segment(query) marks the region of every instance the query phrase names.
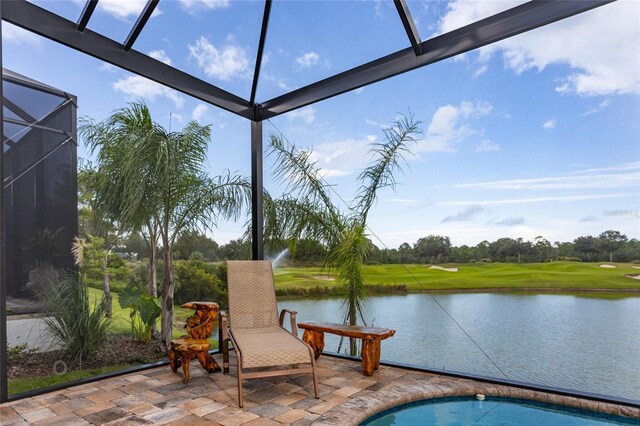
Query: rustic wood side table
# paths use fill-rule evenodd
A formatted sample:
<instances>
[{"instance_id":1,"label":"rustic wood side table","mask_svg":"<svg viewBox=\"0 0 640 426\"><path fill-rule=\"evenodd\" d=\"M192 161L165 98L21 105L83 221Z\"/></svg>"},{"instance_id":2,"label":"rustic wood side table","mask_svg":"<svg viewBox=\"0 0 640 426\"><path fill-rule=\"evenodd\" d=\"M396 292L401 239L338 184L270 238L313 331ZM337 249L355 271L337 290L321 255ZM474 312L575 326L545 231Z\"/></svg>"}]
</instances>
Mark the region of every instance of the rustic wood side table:
<instances>
[{"instance_id":1,"label":"rustic wood side table","mask_svg":"<svg viewBox=\"0 0 640 426\"><path fill-rule=\"evenodd\" d=\"M175 373L181 365L184 373L183 383L188 383L190 378L189 365L192 360L197 358L204 369L210 373L222 370L217 363L209 353L210 345L207 339L210 336L218 315L219 307L217 303L209 302L189 302L182 305L183 308L190 309L195 309L195 313L188 318L185 326L189 335L179 339L175 339L171 340L168 352L171 368Z\"/></svg>"}]
</instances>

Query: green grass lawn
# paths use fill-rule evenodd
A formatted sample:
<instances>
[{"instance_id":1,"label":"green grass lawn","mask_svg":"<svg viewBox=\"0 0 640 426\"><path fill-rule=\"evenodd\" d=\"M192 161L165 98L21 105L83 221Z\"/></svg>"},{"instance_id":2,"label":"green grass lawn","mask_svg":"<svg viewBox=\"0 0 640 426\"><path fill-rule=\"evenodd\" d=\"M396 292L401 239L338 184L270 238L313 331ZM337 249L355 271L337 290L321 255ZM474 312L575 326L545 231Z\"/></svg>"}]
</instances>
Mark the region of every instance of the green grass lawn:
<instances>
[{"instance_id":1,"label":"green grass lawn","mask_svg":"<svg viewBox=\"0 0 640 426\"><path fill-rule=\"evenodd\" d=\"M8 391L10 395L31 391L66 383L77 380L84 379L96 376L126 369L135 365L123 364L90 369L77 370L59 374L41 377L33 377L17 379L10 379L8 382Z\"/></svg>"},{"instance_id":2,"label":"green grass lawn","mask_svg":"<svg viewBox=\"0 0 640 426\"><path fill-rule=\"evenodd\" d=\"M499 263L447 264L439 266L460 268L458 272L451 272L429 269L429 265L368 265L364 267L365 280L369 284L405 284L409 291L491 289L522 289L527 288L581 290L603 289L614 290L636 290L640 292L640 281L632 279L625 275L640 275L640 270L632 267L638 265L615 263L616 268L602 268L599 263L556 262L528 264ZM336 282L314 278L319 275L330 275L328 271L321 268L305 267L277 268L275 272L276 288L305 288L334 286Z\"/></svg>"}]
</instances>

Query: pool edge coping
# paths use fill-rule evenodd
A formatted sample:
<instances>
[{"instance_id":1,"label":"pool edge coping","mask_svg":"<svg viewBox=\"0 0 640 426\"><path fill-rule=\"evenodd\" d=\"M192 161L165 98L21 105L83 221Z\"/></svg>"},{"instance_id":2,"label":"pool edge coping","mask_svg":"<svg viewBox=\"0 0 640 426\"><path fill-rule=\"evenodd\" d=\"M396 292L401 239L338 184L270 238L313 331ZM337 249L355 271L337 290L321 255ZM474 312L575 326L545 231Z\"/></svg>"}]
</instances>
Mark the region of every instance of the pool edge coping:
<instances>
[{"instance_id":1,"label":"pool edge coping","mask_svg":"<svg viewBox=\"0 0 640 426\"><path fill-rule=\"evenodd\" d=\"M337 405L322 415L313 422L313 426L345 425L345 419L350 419L352 425L357 425L366 419L374 415L396 406L417 401L447 397L466 396L473 396L479 393L492 397L501 397L535 401L558 405L595 412L621 416L633 419L640 419L640 408L590 400L569 396L508 386L485 383L464 379L459 379L453 382L444 383L437 377L431 377L426 376L425 380L402 384L391 385L351 399Z\"/></svg>"}]
</instances>

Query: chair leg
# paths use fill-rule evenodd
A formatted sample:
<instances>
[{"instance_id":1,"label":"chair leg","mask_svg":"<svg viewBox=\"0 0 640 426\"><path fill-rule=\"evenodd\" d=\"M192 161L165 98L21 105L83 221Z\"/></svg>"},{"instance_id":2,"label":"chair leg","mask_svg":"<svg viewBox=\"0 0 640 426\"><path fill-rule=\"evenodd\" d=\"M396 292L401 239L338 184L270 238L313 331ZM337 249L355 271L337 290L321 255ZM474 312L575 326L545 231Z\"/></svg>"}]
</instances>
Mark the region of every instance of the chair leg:
<instances>
[{"instance_id":1,"label":"chair leg","mask_svg":"<svg viewBox=\"0 0 640 426\"><path fill-rule=\"evenodd\" d=\"M310 355L312 370L313 385L314 385L315 398L318 399L320 398L316 373L315 359L314 354L312 349L310 347Z\"/></svg>"},{"instance_id":2,"label":"chair leg","mask_svg":"<svg viewBox=\"0 0 640 426\"><path fill-rule=\"evenodd\" d=\"M242 408L243 406L242 372L242 355L234 340L232 335L229 335L231 342L233 343L236 356L237 366L237 375L238 391L238 395L239 407Z\"/></svg>"},{"instance_id":3,"label":"chair leg","mask_svg":"<svg viewBox=\"0 0 640 426\"><path fill-rule=\"evenodd\" d=\"M238 389L238 393L239 407L242 408L243 406L243 392L242 375L241 362L240 357L238 357L237 366L237 375Z\"/></svg>"}]
</instances>

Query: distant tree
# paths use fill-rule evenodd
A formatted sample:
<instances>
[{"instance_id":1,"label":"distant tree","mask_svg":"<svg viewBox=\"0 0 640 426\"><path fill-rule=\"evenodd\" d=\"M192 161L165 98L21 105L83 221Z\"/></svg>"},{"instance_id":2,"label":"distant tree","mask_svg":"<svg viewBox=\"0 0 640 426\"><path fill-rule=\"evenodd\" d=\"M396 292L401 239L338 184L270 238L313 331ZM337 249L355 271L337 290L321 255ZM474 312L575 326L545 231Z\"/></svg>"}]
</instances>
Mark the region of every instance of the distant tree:
<instances>
[{"instance_id":1,"label":"distant tree","mask_svg":"<svg viewBox=\"0 0 640 426\"><path fill-rule=\"evenodd\" d=\"M219 251L221 259L234 260L243 260L250 259L251 255L251 241L245 239L239 238L239 239L228 241L230 242L221 246Z\"/></svg>"},{"instance_id":2,"label":"distant tree","mask_svg":"<svg viewBox=\"0 0 640 426\"><path fill-rule=\"evenodd\" d=\"M415 260L414 252L412 247L409 243L405 242L400 245L398 249L398 259L400 263L405 264L410 263L414 263L416 259Z\"/></svg>"},{"instance_id":3,"label":"distant tree","mask_svg":"<svg viewBox=\"0 0 640 426\"><path fill-rule=\"evenodd\" d=\"M320 242L310 239L302 239L295 242L295 250L291 253L290 257L296 261L309 262L322 262L326 256L326 249Z\"/></svg>"},{"instance_id":4,"label":"distant tree","mask_svg":"<svg viewBox=\"0 0 640 426\"><path fill-rule=\"evenodd\" d=\"M480 260L491 257L490 247L491 247L490 243L486 240L484 240L473 247L473 251L475 259L480 261Z\"/></svg>"},{"instance_id":5,"label":"distant tree","mask_svg":"<svg viewBox=\"0 0 640 426\"><path fill-rule=\"evenodd\" d=\"M534 239L533 248L533 252L534 250L536 261L543 262L551 259L553 252L553 248L550 242L542 236L538 236Z\"/></svg>"},{"instance_id":6,"label":"distant tree","mask_svg":"<svg viewBox=\"0 0 640 426\"><path fill-rule=\"evenodd\" d=\"M464 245L457 247L451 247L449 257L449 261L457 263L468 263L474 260L480 260L474 258L474 252L472 248L466 245Z\"/></svg>"},{"instance_id":7,"label":"distant tree","mask_svg":"<svg viewBox=\"0 0 640 426\"><path fill-rule=\"evenodd\" d=\"M597 245L598 242L596 238L592 236L583 236L575 239L573 244L575 253L583 260L590 261L594 260L594 256L598 254L599 252Z\"/></svg>"},{"instance_id":8,"label":"distant tree","mask_svg":"<svg viewBox=\"0 0 640 426\"><path fill-rule=\"evenodd\" d=\"M434 263L438 263L446 261L451 249L451 244L449 238L437 235L431 235L419 239L414 245L413 251L415 255L421 263L431 262Z\"/></svg>"},{"instance_id":9,"label":"distant tree","mask_svg":"<svg viewBox=\"0 0 640 426\"><path fill-rule=\"evenodd\" d=\"M628 239L626 235L622 234L618 231L611 230L607 230L599 235L596 245L597 249L604 254L609 254L609 261L612 262L614 253L622 248Z\"/></svg>"},{"instance_id":10,"label":"distant tree","mask_svg":"<svg viewBox=\"0 0 640 426\"><path fill-rule=\"evenodd\" d=\"M210 262L218 260L220 247L214 240L201 233L196 230L188 230L188 231L180 235L174 245L174 251L178 254L177 258L182 259L190 259L193 252L198 252L203 256L203 260Z\"/></svg>"}]
</instances>

